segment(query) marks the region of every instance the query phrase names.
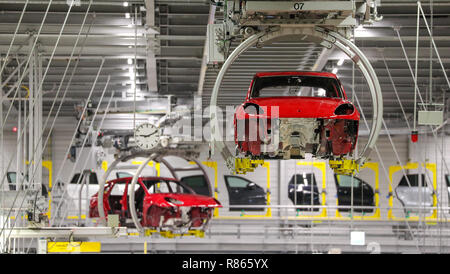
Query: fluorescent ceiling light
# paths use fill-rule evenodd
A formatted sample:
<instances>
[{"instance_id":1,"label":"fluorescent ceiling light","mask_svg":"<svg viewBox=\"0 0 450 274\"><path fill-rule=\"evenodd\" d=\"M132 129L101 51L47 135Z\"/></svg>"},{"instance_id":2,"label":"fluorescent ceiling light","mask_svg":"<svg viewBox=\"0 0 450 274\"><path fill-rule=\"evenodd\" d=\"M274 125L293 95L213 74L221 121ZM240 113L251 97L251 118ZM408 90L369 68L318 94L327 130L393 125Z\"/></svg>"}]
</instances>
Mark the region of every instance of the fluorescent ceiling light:
<instances>
[{"instance_id":1,"label":"fluorescent ceiling light","mask_svg":"<svg viewBox=\"0 0 450 274\"><path fill-rule=\"evenodd\" d=\"M335 74L338 72L338 68L333 68L332 73Z\"/></svg>"},{"instance_id":2,"label":"fluorescent ceiling light","mask_svg":"<svg viewBox=\"0 0 450 274\"><path fill-rule=\"evenodd\" d=\"M127 62L129 66L130 65L133 63L133 62L131 58L128 58Z\"/></svg>"},{"instance_id":3,"label":"fluorescent ceiling light","mask_svg":"<svg viewBox=\"0 0 450 274\"><path fill-rule=\"evenodd\" d=\"M128 18L126 19L130 18L130 13L125 13L125 18Z\"/></svg>"},{"instance_id":4,"label":"fluorescent ceiling light","mask_svg":"<svg viewBox=\"0 0 450 274\"><path fill-rule=\"evenodd\" d=\"M343 58L339 59L339 61L337 63L338 66L342 66L345 60L346 59Z\"/></svg>"},{"instance_id":5,"label":"fluorescent ceiling light","mask_svg":"<svg viewBox=\"0 0 450 274\"><path fill-rule=\"evenodd\" d=\"M128 7L129 3L128 5L128 2L123 2L123 6L126 7Z\"/></svg>"}]
</instances>

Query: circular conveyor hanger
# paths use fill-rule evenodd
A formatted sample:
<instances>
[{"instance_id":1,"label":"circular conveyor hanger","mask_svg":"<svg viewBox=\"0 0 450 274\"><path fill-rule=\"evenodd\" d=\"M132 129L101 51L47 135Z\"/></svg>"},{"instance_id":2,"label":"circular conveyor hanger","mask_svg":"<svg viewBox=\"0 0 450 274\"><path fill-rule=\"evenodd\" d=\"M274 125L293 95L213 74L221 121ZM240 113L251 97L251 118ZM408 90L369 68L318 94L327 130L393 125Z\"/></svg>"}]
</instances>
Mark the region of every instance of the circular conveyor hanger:
<instances>
[{"instance_id":1,"label":"circular conveyor hanger","mask_svg":"<svg viewBox=\"0 0 450 274\"><path fill-rule=\"evenodd\" d=\"M300 28L290 27L282 27L274 30L263 31L252 35L238 45L225 61L218 74L212 91L210 103L210 117L211 137L210 146L211 154L214 154L214 150L217 149L225 160L227 167L231 170L236 170L235 163L235 158L223 141L220 131L219 121L217 115L217 101L220 87L226 72L233 63L244 51L257 44L261 45L277 38L288 36L304 36L326 47L330 48L334 45L342 51L357 65L364 76L369 87L373 108L373 120L368 140L362 151L358 156L357 162L358 166L363 164L374 147L381 129L383 112L383 103L380 85L374 69L365 55L360 51L356 45L338 33L321 27Z\"/></svg>"},{"instance_id":2,"label":"circular conveyor hanger","mask_svg":"<svg viewBox=\"0 0 450 274\"><path fill-rule=\"evenodd\" d=\"M103 226L107 226L106 217L104 211L104 190L106 182L107 179L112 171L115 170L116 166L121 162L123 162L134 158L141 157L148 157L148 153L142 152L136 152L138 153L134 153L131 155L126 155L116 158L107 169L103 176L99 182L98 200L97 198L98 205L97 206L99 214L99 221Z\"/></svg>"},{"instance_id":3,"label":"circular conveyor hanger","mask_svg":"<svg viewBox=\"0 0 450 274\"><path fill-rule=\"evenodd\" d=\"M134 189L138 179L143 170L150 161L157 160L162 163L167 167L173 178L178 179L177 172L188 171L201 171L205 178L211 193L212 193L211 184L210 180L201 164L195 159L189 159L191 158L177 155L173 155L181 158L187 161L193 161L198 167L184 168L174 168L164 157L169 155L160 155L157 153L153 153L149 156L148 152L138 152L133 154L120 157L115 160L108 168L99 183L98 200L99 221L102 225L107 226L103 200L106 181L110 174L116 167L120 163L138 157L147 157L145 161L141 163L132 179L129 189ZM135 192L133 191L128 192L129 198L129 208L132 220L139 232L143 232L143 229L138 219L135 204Z\"/></svg>"},{"instance_id":4,"label":"circular conveyor hanger","mask_svg":"<svg viewBox=\"0 0 450 274\"><path fill-rule=\"evenodd\" d=\"M129 209L133 222L134 223L137 230L141 233L145 230L143 228L139 221L137 214L135 203L135 191L130 191L129 196ZM132 179L129 189L133 190L140 175L149 162L156 158L157 154L152 154L141 164Z\"/></svg>"}]
</instances>

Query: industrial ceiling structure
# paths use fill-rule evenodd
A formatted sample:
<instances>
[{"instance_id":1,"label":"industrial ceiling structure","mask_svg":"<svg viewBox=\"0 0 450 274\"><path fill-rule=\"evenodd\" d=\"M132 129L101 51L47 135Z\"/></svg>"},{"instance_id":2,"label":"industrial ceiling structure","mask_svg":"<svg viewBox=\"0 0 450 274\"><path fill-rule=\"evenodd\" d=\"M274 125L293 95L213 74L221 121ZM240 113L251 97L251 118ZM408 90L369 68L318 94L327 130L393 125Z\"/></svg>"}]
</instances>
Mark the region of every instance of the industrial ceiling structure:
<instances>
[{"instance_id":1,"label":"industrial ceiling structure","mask_svg":"<svg viewBox=\"0 0 450 274\"><path fill-rule=\"evenodd\" d=\"M109 88L114 90L118 101L127 100L132 96L127 59L138 58L136 84L144 96L171 95L185 97L201 96L206 107L209 103L209 97L218 69L210 65L204 73L202 66L203 53L210 10L210 1L155 1L154 28L144 29L145 12L137 10L138 24L134 24L134 3L144 7L147 1L130 1L126 8L121 1L107 1L99 0L93 2L83 28L70 69L76 65L77 56L81 53L77 69L72 81L70 95L66 99L61 115L72 116L74 104L87 96L103 57L105 61L94 95L99 95L108 75L112 77ZM406 113L412 114L414 93L410 91L414 84L405 54L411 63L415 56L417 6L415 1L382 1L379 8L384 20L355 29L355 43L368 57L376 70L384 94L384 117L388 120L404 119L394 91L394 83ZM238 105L244 97L254 71L293 70L310 70L316 64L329 71L335 68L348 93L352 95L352 63L337 50L322 53L323 47L314 43L282 41L260 49L254 48L242 55L230 70L223 84L223 92L218 102L223 105ZM79 1L80 5L72 8L55 53L55 57L43 86L44 96L44 110L48 110L59 85L88 6L88 1ZM435 102L442 102L444 94L448 89L436 56L430 48L430 39L423 21L419 33L419 58L418 84L424 98L431 95ZM448 42L450 2L435 0L431 9L427 0L423 4L424 11L431 18L430 25L444 64L448 64L450 53ZM12 49L13 54L27 54L30 34L37 33L47 8L46 1L29 1L26 12L16 36L17 46ZM53 1L39 39L38 50L44 56L50 56L68 9L66 1ZM2 1L1 26L1 51L6 53L26 1ZM147 75L147 54L150 44L150 35L156 41L152 51L157 52L152 62L156 62L156 74L151 79L157 82L149 85ZM361 101L363 107L370 108L370 99L363 97L365 84L356 67L355 91L362 96ZM13 63L5 69L12 71L17 64ZM218 11L211 19L223 17ZM346 59L341 66L337 64L342 58ZM434 59L430 63L430 51Z\"/></svg>"}]
</instances>

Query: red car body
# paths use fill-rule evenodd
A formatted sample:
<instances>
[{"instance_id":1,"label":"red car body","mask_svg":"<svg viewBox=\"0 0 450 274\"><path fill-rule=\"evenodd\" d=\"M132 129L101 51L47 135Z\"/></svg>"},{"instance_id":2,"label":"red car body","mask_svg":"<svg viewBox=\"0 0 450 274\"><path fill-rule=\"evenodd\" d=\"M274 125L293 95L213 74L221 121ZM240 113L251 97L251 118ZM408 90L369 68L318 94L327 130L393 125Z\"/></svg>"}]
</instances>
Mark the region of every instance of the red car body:
<instances>
[{"instance_id":1,"label":"red car body","mask_svg":"<svg viewBox=\"0 0 450 274\"><path fill-rule=\"evenodd\" d=\"M334 158L353 153L356 144L360 115L355 106L348 100L343 87L335 74L324 72L271 72L257 73L251 82L245 101L236 109L234 117L236 152L257 158L278 158L289 159L294 158L301 159L305 158L305 153L311 153L318 158ZM317 92L320 96L271 96L279 87L281 95L281 89L286 88L292 93L291 87L297 88L299 93L304 89L309 89L312 95ZM273 89L268 96L261 96L261 91Z\"/></svg>"},{"instance_id":2,"label":"red car body","mask_svg":"<svg viewBox=\"0 0 450 274\"><path fill-rule=\"evenodd\" d=\"M135 193L136 211L143 227L158 228L203 228L209 221L212 216L212 212L214 208L221 207L221 203L212 197L195 194L193 190L181 182L173 178L153 177L139 177L137 183L139 186ZM106 182L104 200L105 217L109 214L119 214L122 225L126 225L126 219L131 217L128 206L128 190L133 177L126 177ZM89 216L91 218L99 217L98 208L98 193L91 197ZM122 195L111 195L112 190L116 184L126 184ZM158 193L158 191L163 184L167 184L167 192L163 193Z\"/></svg>"}]
</instances>

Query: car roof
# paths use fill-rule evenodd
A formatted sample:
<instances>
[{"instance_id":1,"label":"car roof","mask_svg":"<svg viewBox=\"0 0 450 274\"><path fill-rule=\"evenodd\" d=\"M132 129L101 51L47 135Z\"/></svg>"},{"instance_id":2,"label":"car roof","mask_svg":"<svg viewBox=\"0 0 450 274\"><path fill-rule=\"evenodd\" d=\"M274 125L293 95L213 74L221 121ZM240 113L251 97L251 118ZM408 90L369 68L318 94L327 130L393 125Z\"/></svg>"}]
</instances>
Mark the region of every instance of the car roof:
<instances>
[{"instance_id":1,"label":"car roof","mask_svg":"<svg viewBox=\"0 0 450 274\"><path fill-rule=\"evenodd\" d=\"M337 79L337 75L329 72L304 71L279 71L277 72L260 72L255 74L255 77L275 76L297 75L308 76L315 76L328 77Z\"/></svg>"},{"instance_id":2,"label":"car roof","mask_svg":"<svg viewBox=\"0 0 450 274\"><path fill-rule=\"evenodd\" d=\"M178 182L180 181L174 178L166 177L149 176L145 176L147 177L140 177L141 179L148 180L159 180L170 181L174 181Z\"/></svg>"}]
</instances>

